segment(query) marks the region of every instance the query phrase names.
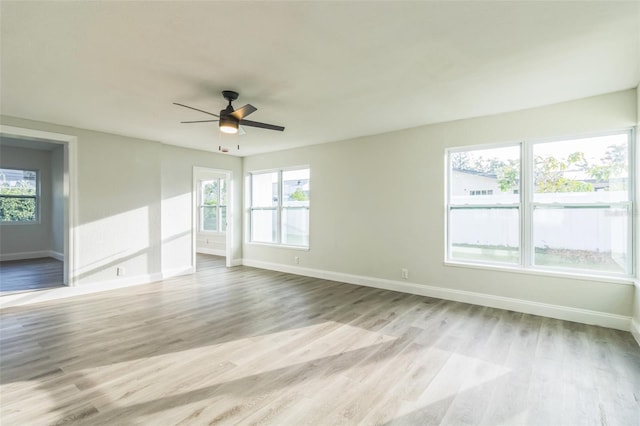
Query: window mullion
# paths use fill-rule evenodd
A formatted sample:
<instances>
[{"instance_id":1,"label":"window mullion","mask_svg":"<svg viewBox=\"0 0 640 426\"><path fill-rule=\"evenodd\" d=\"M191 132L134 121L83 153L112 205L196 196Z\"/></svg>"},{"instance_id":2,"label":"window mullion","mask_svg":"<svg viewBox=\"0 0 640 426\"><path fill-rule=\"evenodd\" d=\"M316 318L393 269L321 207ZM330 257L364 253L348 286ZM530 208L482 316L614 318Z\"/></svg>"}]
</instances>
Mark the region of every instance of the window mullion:
<instances>
[{"instance_id":1,"label":"window mullion","mask_svg":"<svg viewBox=\"0 0 640 426\"><path fill-rule=\"evenodd\" d=\"M532 264L533 245L532 240L532 228L533 208L532 197L534 189L533 162L533 148L531 144L526 142L521 142L521 172L520 197L521 209L520 213L521 217L521 266L528 269Z\"/></svg>"},{"instance_id":2,"label":"window mullion","mask_svg":"<svg viewBox=\"0 0 640 426\"><path fill-rule=\"evenodd\" d=\"M217 195L216 208L217 230L218 232L222 232L222 221L220 204L221 202L221 183L222 179L218 178L217 181L217 192L216 197Z\"/></svg>"},{"instance_id":3,"label":"window mullion","mask_svg":"<svg viewBox=\"0 0 640 426\"><path fill-rule=\"evenodd\" d=\"M278 172L278 202L277 211L276 216L277 214L277 233L276 231L277 239L277 243L280 244L282 243L282 212L283 204L282 200L283 192L283 171L280 169Z\"/></svg>"}]
</instances>

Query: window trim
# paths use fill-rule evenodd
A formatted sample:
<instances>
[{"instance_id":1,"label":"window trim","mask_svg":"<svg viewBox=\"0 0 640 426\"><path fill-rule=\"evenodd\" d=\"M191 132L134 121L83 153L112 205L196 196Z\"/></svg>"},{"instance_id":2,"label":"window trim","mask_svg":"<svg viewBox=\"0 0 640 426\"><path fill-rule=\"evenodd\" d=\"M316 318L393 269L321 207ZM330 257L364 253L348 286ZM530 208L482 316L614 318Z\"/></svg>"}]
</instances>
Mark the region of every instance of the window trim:
<instances>
[{"instance_id":1,"label":"window trim","mask_svg":"<svg viewBox=\"0 0 640 426\"><path fill-rule=\"evenodd\" d=\"M41 224L41 173L39 169L23 168L22 167L2 166L1 169L6 169L10 170L34 172L36 175L36 195L22 195L6 194L0 195L0 198L4 198L35 199L35 205L34 220L24 221L0 221L0 225L32 225Z\"/></svg>"},{"instance_id":2,"label":"window trim","mask_svg":"<svg viewBox=\"0 0 640 426\"><path fill-rule=\"evenodd\" d=\"M247 210L248 224L248 231L245 243L251 245L275 247L307 251L310 249L311 242L310 235L310 228L307 237L307 245L297 245L287 244L282 242L282 212L289 207L283 205L283 182L282 177L284 172L300 170L309 170L309 185L311 181L311 167L307 165L285 167L268 169L254 170L247 173L249 190L248 193L248 206ZM253 175L264 174L268 173L277 173L278 177L277 193L278 203L274 206L265 206L253 207ZM252 241L253 227L252 211L276 211L276 242ZM309 206L306 207L309 217L309 224L311 221L311 201L309 198Z\"/></svg>"},{"instance_id":3,"label":"window trim","mask_svg":"<svg viewBox=\"0 0 640 426\"><path fill-rule=\"evenodd\" d=\"M638 172L636 168L636 127L553 138L530 139L510 142L461 146L445 149L444 161L445 165L445 233L444 264L448 266L464 267L515 272L537 275L554 276L626 284L631 284L638 275L638 266L636 262L637 242L634 237L637 224L634 212L637 208L636 191L636 177ZM450 255L450 213L452 208L464 206L450 203L452 178L451 153L507 147L520 145L520 188L519 195L520 217L520 262L514 265L487 261L452 259ZM537 144L569 141L578 139L604 137L627 134L628 152L628 197L626 201L591 203L542 203L533 201L534 189L533 166L533 147ZM631 236L627 242L627 272L611 272L535 265L533 257L535 253L533 241L533 213L536 207L547 207L624 208L629 212L627 225ZM507 206L514 204L471 204L468 208L481 208Z\"/></svg>"}]
</instances>

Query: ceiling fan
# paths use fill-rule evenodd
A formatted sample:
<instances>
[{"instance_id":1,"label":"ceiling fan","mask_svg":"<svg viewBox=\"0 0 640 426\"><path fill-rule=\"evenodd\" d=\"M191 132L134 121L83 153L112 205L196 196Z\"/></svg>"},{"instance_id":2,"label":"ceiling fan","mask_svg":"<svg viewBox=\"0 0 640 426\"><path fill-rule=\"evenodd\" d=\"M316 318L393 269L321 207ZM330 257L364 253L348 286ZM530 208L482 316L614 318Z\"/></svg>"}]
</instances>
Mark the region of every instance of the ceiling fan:
<instances>
[{"instance_id":1,"label":"ceiling fan","mask_svg":"<svg viewBox=\"0 0 640 426\"><path fill-rule=\"evenodd\" d=\"M254 106L248 104L238 109L233 109L232 102L238 99L239 93L234 91L226 90L222 92L223 97L229 102L226 108L220 111L219 115L183 104L174 102L175 105L187 108L201 112L219 118L215 120L182 121L181 123L190 123L219 122L219 127L220 131L230 134L234 134L238 133L239 125L247 126L279 131L283 131L285 127L258 122L244 119L244 118L257 110Z\"/></svg>"}]
</instances>

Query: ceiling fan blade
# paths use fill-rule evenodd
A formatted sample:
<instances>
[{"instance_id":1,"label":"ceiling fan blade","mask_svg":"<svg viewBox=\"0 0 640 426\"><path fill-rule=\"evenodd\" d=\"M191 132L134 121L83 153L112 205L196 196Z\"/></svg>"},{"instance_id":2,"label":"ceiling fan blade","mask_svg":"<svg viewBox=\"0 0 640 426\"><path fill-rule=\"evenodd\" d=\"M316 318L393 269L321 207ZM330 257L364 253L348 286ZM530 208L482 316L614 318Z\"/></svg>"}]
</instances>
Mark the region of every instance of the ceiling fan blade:
<instances>
[{"instance_id":1,"label":"ceiling fan blade","mask_svg":"<svg viewBox=\"0 0 640 426\"><path fill-rule=\"evenodd\" d=\"M241 120L245 117L254 112L258 109L253 106L249 104L248 104L247 104L231 113L230 115L239 120Z\"/></svg>"},{"instance_id":2,"label":"ceiling fan blade","mask_svg":"<svg viewBox=\"0 0 640 426\"><path fill-rule=\"evenodd\" d=\"M266 129L279 131L283 131L286 127L269 124L242 119L239 123L241 125Z\"/></svg>"},{"instance_id":3,"label":"ceiling fan blade","mask_svg":"<svg viewBox=\"0 0 640 426\"><path fill-rule=\"evenodd\" d=\"M212 122L217 122L220 120L199 120L195 121L185 121L179 122L185 124L191 123L195 123Z\"/></svg>"},{"instance_id":4,"label":"ceiling fan blade","mask_svg":"<svg viewBox=\"0 0 640 426\"><path fill-rule=\"evenodd\" d=\"M217 117L220 117L216 114L212 113L196 108L182 104L173 102L175 103L172 104L179 106L187 108L194 110L210 115Z\"/></svg>"}]
</instances>

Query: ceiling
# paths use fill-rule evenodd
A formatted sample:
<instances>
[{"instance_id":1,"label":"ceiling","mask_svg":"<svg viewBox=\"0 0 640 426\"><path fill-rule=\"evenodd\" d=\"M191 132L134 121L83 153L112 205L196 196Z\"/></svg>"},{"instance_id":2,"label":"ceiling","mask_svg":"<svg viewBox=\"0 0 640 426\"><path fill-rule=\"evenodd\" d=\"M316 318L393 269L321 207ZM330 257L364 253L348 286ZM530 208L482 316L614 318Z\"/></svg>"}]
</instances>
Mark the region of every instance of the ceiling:
<instances>
[{"instance_id":1,"label":"ceiling","mask_svg":"<svg viewBox=\"0 0 640 426\"><path fill-rule=\"evenodd\" d=\"M0 108L1 114L159 141L165 143L213 151L220 146L233 147L229 154L242 156L386 132L428 124L499 113L555 103L636 87L640 78L640 2L540 2L435 1L415 2L234 2L186 1L154 2L0 2L1 19ZM227 88L241 92L235 108L250 103L259 109L249 119L286 126L284 133L249 127L242 136L222 136L215 123L179 124L185 120L208 119L206 115L172 105L176 101L216 113L226 105L220 93Z\"/></svg>"}]
</instances>

